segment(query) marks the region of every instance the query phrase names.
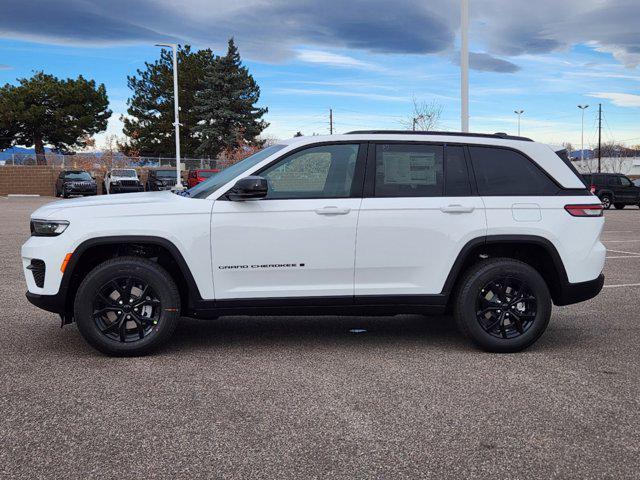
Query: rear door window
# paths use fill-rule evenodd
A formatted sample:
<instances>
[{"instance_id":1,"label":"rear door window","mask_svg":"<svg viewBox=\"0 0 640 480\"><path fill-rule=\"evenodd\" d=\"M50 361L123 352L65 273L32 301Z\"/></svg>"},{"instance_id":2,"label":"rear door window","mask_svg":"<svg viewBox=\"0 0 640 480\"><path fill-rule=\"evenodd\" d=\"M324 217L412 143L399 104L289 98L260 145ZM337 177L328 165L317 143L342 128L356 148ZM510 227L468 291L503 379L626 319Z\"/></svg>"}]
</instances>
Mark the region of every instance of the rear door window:
<instances>
[{"instance_id":1,"label":"rear door window","mask_svg":"<svg viewBox=\"0 0 640 480\"><path fill-rule=\"evenodd\" d=\"M411 144L376 144L376 169L374 195L378 197L427 197L442 196L444 188L443 146L439 145Z\"/></svg>"},{"instance_id":2,"label":"rear door window","mask_svg":"<svg viewBox=\"0 0 640 480\"><path fill-rule=\"evenodd\" d=\"M490 147L469 146L473 167L477 181L478 193L485 196L529 196L554 195L558 192L559 188L542 170L523 154L512 150Z\"/></svg>"},{"instance_id":3,"label":"rear door window","mask_svg":"<svg viewBox=\"0 0 640 480\"><path fill-rule=\"evenodd\" d=\"M446 156L445 165L445 196L467 196L471 195L471 188L465 155L463 146L447 146L445 152Z\"/></svg>"}]
</instances>

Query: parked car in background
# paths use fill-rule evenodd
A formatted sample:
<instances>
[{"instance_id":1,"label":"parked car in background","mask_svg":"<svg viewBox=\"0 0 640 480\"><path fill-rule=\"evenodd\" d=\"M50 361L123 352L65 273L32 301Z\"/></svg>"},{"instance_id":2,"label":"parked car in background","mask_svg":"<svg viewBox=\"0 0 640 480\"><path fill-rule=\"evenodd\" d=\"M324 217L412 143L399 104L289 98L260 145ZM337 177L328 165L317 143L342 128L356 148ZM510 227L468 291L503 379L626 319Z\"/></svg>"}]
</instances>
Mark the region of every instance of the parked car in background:
<instances>
[{"instance_id":1,"label":"parked car in background","mask_svg":"<svg viewBox=\"0 0 640 480\"><path fill-rule=\"evenodd\" d=\"M59 175L56 181L55 190L55 195L67 198L73 195L79 195L84 196L97 194L97 184L95 180L87 171L81 170L63 170Z\"/></svg>"},{"instance_id":2,"label":"parked car in background","mask_svg":"<svg viewBox=\"0 0 640 480\"><path fill-rule=\"evenodd\" d=\"M115 169L108 172L107 173L104 178L104 194L124 193L139 192L144 190L144 189L138 177L136 169Z\"/></svg>"},{"instance_id":3,"label":"parked car in background","mask_svg":"<svg viewBox=\"0 0 640 480\"><path fill-rule=\"evenodd\" d=\"M592 193L599 197L605 209L609 209L612 205L617 209L621 209L628 205L636 205L640 206L640 187L632 182L629 178L622 174L612 173L594 173L582 175L585 183Z\"/></svg>"},{"instance_id":4,"label":"parked car in background","mask_svg":"<svg viewBox=\"0 0 640 480\"><path fill-rule=\"evenodd\" d=\"M165 169L149 170L145 188L146 191L152 191L169 190L176 185L176 171L173 167L169 169Z\"/></svg>"},{"instance_id":5,"label":"parked car in background","mask_svg":"<svg viewBox=\"0 0 640 480\"><path fill-rule=\"evenodd\" d=\"M188 177L188 189L202 182L218 173L220 171L217 169L195 169L193 170L189 170Z\"/></svg>"},{"instance_id":6,"label":"parked car in background","mask_svg":"<svg viewBox=\"0 0 640 480\"><path fill-rule=\"evenodd\" d=\"M633 182L634 185L640 187L640 178L636 179L634 179Z\"/></svg>"}]
</instances>

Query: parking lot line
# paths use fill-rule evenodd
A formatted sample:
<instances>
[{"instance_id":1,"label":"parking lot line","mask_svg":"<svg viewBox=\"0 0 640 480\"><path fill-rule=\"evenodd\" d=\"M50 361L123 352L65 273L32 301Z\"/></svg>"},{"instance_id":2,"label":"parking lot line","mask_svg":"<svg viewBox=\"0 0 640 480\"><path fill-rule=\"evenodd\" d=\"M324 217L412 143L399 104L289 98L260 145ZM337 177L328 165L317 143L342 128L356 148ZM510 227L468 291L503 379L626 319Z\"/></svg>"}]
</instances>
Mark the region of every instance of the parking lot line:
<instances>
[{"instance_id":1,"label":"parking lot line","mask_svg":"<svg viewBox=\"0 0 640 480\"><path fill-rule=\"evenodd\" d=\"M633 239L631 240L604 240L605 243L621 243L636 242L640 242L640 239Z\"/></svg>"},{"instance_id":2,"label":"parking lot line","mask_svg":"<svg viewBox=\"0 0 640 480\"><path fill-rule=\"evenodd\" d=\"M640 283L632 283L630 284L620 284L608 285L604 285L603 289L604 288L610 288L629 287L635 287L640 286Z\"/></svg>"},{"instance_id":3,"label":"parking lot line","mask_svg":"<svg viewBox=\"0 0 640 480\"><path fill-rule=\"evenodd\" d=\"M607 252L621 253L623 254L636 255L640 255L640 252L618 251L620 250L607 249Z\"/></svg>"},{"instance_id":4,"label":"parking lot line","mask_svg":"<svg viewBox=\"0 0 640 480\"><path fill-rule=\"evenodd\" d=\"M630 258L640 258L640 255L627 255L623 256L610 256L604 257L607 259L611 259Z\"/></svg>"}]
</instances>

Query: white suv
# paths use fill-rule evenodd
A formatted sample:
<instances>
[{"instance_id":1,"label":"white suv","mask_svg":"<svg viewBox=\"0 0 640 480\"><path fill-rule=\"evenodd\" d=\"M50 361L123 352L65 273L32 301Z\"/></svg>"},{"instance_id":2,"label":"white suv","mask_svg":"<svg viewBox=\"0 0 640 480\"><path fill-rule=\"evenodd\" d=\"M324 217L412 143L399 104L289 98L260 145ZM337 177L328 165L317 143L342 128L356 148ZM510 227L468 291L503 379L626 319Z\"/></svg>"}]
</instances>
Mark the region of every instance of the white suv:
<instances>
[{"instance_id":1,"label":"white suv","mask_svg":"<svg viewBox=\"0 0 640 480\"><path fill-rule=\"evenodd\" d=\"M124 193L128 193L144 191L142 184L139 180L136 169L115 169L107 172L104 178L104 194Z\"/></svg>"},{"instance_id":2,"label":"white suv","mask_svg":"<svg viewBox=\"0 0 640 480\"><path fill-rule=\"evenodd\" d=\"M562 160L548 146L523 138L504 135L377 131L363 131L324 137L297 137L263 149L180 195L165 191L78 199L45 205L31 215L31 237L21 249L30 302L61 315L63 324L74 320L85 340L104 353L119 355L147 353L168 339L180 317L215 318L221 315L443 313L451 311L462 332L483 349L498 352L519 351L540 338L550 320L551 304L566 305L594 297L602 289L605 249L599 239L604 223L602 204L586 188L571 165Z\"/></svg>"}]
</instances>

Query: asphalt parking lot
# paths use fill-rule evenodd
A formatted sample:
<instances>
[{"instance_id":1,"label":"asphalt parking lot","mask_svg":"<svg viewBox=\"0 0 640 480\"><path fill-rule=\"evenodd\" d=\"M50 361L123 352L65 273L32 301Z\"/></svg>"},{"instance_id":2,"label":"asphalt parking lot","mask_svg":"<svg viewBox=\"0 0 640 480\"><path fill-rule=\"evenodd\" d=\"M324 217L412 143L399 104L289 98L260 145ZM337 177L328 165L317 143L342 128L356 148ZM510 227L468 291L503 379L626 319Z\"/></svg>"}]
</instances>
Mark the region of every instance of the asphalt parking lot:
<instances>
[{"instance_id":1,"label":"asphalt parking lot","mask_svg":"<svg viewBox=\"0 0 640 480\"><path fill-rule=\"evenodd\" d=\"M415 315L370 318L304 317L268 318L228 317L209 322L183 319L171 344L153 357L112 359L96 353L82 339L73 324L60 330L58 318L29 305L24 296L25 287L20 264L20 246L29 234L28 215L50 198L0 198L0 265L3 279L0 285L3 331L0 337L0 478L386 478L551 478L602 479L640 478L640 210L607 211L604 241L609 251L605 269L606 286L597 299L570 307L555 308L548 331L532 348L520 354L498 355L476 351L457 334L448 317L427 318Z\"/></svg>"}]
</instances>

